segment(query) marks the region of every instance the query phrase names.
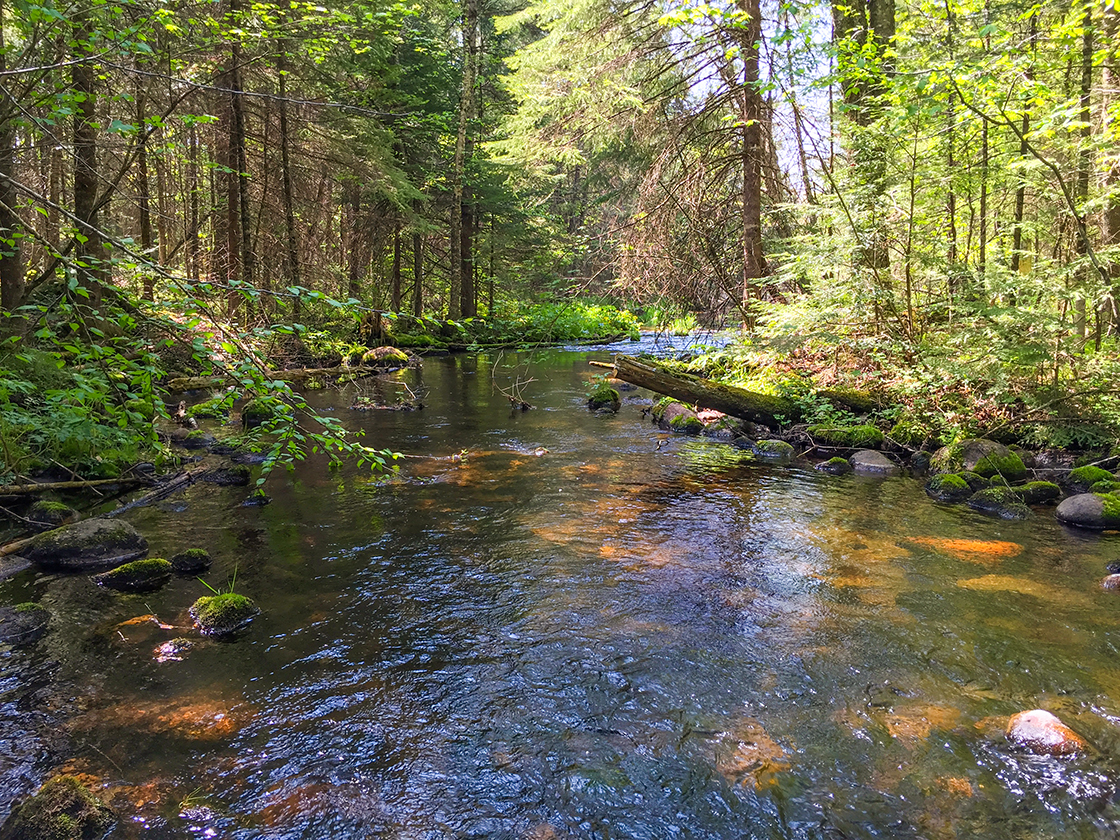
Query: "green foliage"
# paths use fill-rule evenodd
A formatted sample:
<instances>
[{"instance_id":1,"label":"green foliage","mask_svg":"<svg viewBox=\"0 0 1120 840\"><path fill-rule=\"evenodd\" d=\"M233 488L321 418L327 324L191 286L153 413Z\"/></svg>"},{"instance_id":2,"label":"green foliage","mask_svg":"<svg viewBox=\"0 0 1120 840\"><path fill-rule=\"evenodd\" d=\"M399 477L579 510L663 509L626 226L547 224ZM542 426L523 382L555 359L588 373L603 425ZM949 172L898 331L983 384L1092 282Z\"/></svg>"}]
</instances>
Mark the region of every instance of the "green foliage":
<instances>
[{"instance_id":1,"label":"green foliage","mask_svg":"<svg viewBox=\"0 0 1120 840\"><path fill-rule=\"evenodd\" d=\"M596 340L624 337L636 340L639 336L639 322L633 314L610 305L577 299L556 303L547 302L509 305L487 320L465 319L462 323L463 330L475 345L527 345Z\"/></svg>"},{"instance_id":2,"label":"green foliage","mask_svg":"<svg viewBox=\"0 0 1120 840\"><path fill-rule=\"evenodd\" d=\"M621 406L621 398L619 392L606 381L600 380L592 386L588 398L588 407L593 410L605 408L617 412Z\"/></svg>"}]
</instances>

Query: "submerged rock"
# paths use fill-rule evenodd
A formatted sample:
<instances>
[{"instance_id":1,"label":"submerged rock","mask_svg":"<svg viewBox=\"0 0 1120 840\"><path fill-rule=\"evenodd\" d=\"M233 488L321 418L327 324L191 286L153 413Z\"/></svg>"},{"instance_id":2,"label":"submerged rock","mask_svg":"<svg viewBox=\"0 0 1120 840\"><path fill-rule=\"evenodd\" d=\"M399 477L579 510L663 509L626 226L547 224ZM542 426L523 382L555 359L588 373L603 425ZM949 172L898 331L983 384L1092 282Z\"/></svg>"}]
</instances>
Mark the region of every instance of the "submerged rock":
<instances>
[{"instance_id":1,"label":"submerged rock","mask_svg":"<svg viewBox=\"0 0 1120 840\"><path fill-rule=\"evenodd\" d=\"M852 455L849 460L856 474L886 476L894 476L900 473L900 467L882 453L874 450L860 450Z\"/></svg>"},{"instance_id":2,"label":"submerged rock","mask_svg":"<svg viewBox=\"0 0 1120 840\"><path fill-rule=\"evenodd\" d=\"M1107 591L1115 591L1120 590L1120 573L1113 572L1102 579L1100 583L1101 588Z\"/></svg>"},{"instance_id":3,"label":"submerged rock","mask_svg":"<svg viewBox=\"0 0 1120 840\"><path fill-rule=\"evenodd\" d=\"M1000 486L978 491L969 498L967 503L970 508L1006 519L1024 519L1030 516L1030 510L1021 500L1018 494L1009 488Z\"/></svg>"},{"instance_id":4,"label":"submerged rock","mask_svg":"<svg viewBox=\"0 0 1120 840\"><path fill-rule=\"evenodd\" d=\"M967 483L970 489L974 492L991 487L993 483L987 478L975 472L966 470L955 474Z\"/></svg>"},{"instance_id":5,"label":"submerged rock","mask_svg":"<svg viewBox=\"0 0 1120 840\"><path fill-rule=\"evenodd\" d=\"M46 632L50 614L46 608L34 603L22 603L17 605L0 607L0 642L16 645L31 643L42 637Z\"/></svg>"},{"instance_id":6,"label":"submerged rock","mask_svg":"<svg viewBox=\"0 0 1120 840\"><path fill-rule=\"evenodd\" d=\"M762 440L754 442L752 450L757 457L781 463L789 463L793 458L795 450L789 443L778 440Z\"/></svg>"},{"instance_id":7,"label":"submerged rock","mask_svg":"<svg viewBox=\"0 0 1120 840\"><path fill-rule=\"evenodd\" d=\"M212 564L212 558L205 549L197 548L190 548L172 556L169 561L173 570L178 573L192 575L202 573L209 569Z\"/></svg>"},{"instance_id":8,"label":"submerged rock","mask_svg":"<svg viewBox=\"0 0 1120 840\"><path fill-rule=\"evenodd\" d=\"M126 563L114 569L94 576L93 580L101 586L123 592L143 592L156 590L170 580L173 565L168 560L157 558L149 558Z\"/></svg>"},{"instance_id":9,"label":"submerged rock","mask_svg":"<svg viewBox=\"0 0 1120 840\"><path fill-rule=\"evenodd\" d=\"M1086 750L1087 744L1084 739L1067 726L1056 716L1046 710L1037 709L1017 713L1010 718L1006 732L1007 739L1015 746L1040 755L1062 756L1073 755Z\"/></svg>"},{"instance_id":10,"label":"submerged rock","mask_svg":"<svg viewBox=\"0 0 1120 840\"><path fill-rule=\"evenodd\" d=\"M986 477L1000 475L1010 481L1017 481L1026 477L1027 470L1020 457L1005 446L995 441L984 439L967 439L938 450L933 457L932 464L933 470L938 473L954 473L964 471L970 471Z\"/></svg>"},{"instance_id":11,"label":"submerged rock","mask_svg":"<svg viewBox=\"0 0 1120 840\"><path fill-rule=\"evenodd\" d=\"M45 784L35 795L18 806L0 830L0 840L95 840L102 837L115 820L112 810L97 798L75 776L56 776Z\"/></svg>"},{"instance_id":12,"label":"submerged rock","mask_svg":"<svg viewBox=\"0 0 1120 840\"><path fill-rule=\"evenodd\" d=\"M33 538L23 554L28 560L45 568L66 571L80 572L113 566L145 556L148 547L147 542L129 523L113 519L95 518L50 531Z\"/></svg>"},{"instance_id":13,"label":"submerged rock","mask_svg":"<svg viewBox=\"0 0 1120 840\"><path fill-rule=\"evenodd\" d=\"M186 436L176 442L182 447L188 449L208 449L214 446L217 442L217 438L213 435L203 430L195 430L189 432Z\"/></svg>"},{"instance_id":14,"label":"submerged rock","mask_svg":"<svg viewBox=\"0 0 1120 840\"><path fill-rule=\"evenodd\" d=\"M250 622L260 611L252 600L244 596L232 593L200 597L191 608L190 613L205 635L223 636L232 634Z\"/></svg>"},{"instance_id":15,"label":"submerged rock","mask_svg":"<svg viewBox=\"0 0 1120 840\"><path fill-rule=\"evenodd\" d=\"M1095 530L1120 529L1120 497L1109 494L1099 494L1087 493L1071 496L1064 500L1058 505L1055 515L1060 522L1072 526Z\"/></svg>"},{"instance_id":16,"label":"submerged rock","mask_svg":"<svg viewBox=\"0 0 1120 840\"><path fill-rule=\"evenodd\" d=\"M969 497L973 491L965 480L960 475L950 473L933 476L925 485L926 494L938 501L949 502L958 502L963 501Z\"/></svg>"},{"instance_id":17,"label":"submerged rock","mask_svg":"<svg viewBox=\"0 0 1120 840\"><path fill-rule=\"evenodd\" d=\"M816 464L814 468L819 471L834 475L843 475L853 472L853 467L846 458L836 457Z\"/></svg>"}]
</instances>

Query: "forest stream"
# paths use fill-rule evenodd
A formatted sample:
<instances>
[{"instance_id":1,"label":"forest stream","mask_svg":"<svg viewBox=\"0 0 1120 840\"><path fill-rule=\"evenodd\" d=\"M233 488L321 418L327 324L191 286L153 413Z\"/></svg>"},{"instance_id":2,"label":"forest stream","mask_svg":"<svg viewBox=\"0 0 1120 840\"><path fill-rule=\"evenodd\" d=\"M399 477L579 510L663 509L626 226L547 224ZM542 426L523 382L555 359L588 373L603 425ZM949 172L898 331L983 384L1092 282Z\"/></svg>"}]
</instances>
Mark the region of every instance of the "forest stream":
<instances>
[{"instance_id":1,"label":"forest stream","mask_svg":"<svg viewBox=\"0 0 1120 840\"><path fill-rule=\"evenodd\" d=\"M230 579L264 611L230 642L205 639L192 629L187 610L207 589L195 578L178 577L155 594L123 595L98 588L87 576L26 571L0 584L0 603L36 601L52 610L51 630L35 647L0 651L0 804L4 813L54 771L80 774L120 815L110 838L156 838L627 840L782 838L1112 838L1120 835L1120 592L1101 591L1099 581L1120 551L1118 537L1065 530L1044 507L1026 521L1005 521L928 500L918 480L823 476L806 463L770 466L727 444L659 432L641 412L651 394L629 391L617 416L588 412L589 358L610 360L611 347L427 358L421 366L349 390L314 392L311 403L366 434L365 443L405 453L397 473L380 477L350 466L330 472L320 456L269 478L267 507L240 507L246 488L201 486L124 516L148 538L153 558L198 545L216 558L206 581L219 588ZM1048 708L1095 747L1077 758L1033 757L1014 750L1002 735L1010 714ZM358 411L349 407L362 393L393 401L405 386L425 394L423 411ZM505 394L518 377L531 411L511 411Z\"/></svg>"}]
</instances>

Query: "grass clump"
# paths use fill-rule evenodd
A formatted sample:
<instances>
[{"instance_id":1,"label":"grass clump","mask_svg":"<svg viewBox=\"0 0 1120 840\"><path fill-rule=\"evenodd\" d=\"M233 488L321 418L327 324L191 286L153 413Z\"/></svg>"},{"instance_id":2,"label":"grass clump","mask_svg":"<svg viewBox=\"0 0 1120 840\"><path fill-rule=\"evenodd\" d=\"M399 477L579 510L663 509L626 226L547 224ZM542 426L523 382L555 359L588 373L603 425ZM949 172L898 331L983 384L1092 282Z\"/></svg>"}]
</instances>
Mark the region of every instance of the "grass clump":
<instances>
[{"instance_id":1,"label":"grass clump","mask_svg":"<svg viewBox=\"0 0 1120 840\"><path fill-rule=\"evenodd\" d=\"M616 412L621 408L621 398L619 392L604 381L602 381L595 385L590 394L588 400L588 408L592 410L607 409L611 411Z\"/></svg>"}]
</instances>

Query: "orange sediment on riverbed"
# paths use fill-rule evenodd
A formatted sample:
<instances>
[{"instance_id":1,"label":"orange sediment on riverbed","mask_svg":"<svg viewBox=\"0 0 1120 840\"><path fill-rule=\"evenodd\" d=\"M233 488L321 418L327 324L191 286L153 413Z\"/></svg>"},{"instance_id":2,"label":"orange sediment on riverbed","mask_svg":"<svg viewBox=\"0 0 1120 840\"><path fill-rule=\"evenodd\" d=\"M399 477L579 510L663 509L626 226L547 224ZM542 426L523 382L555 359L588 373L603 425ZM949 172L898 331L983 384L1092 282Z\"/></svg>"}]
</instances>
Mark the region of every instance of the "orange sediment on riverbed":
<instances>
[{"instance_id":1,"label":"orange sediment on riverbed","mask_svg":"<svg viewBox=\"0 0 1120 840\"><path fill-rule=\"evenodd\" d=\"M922 545L966 561L987 564L997 563L1003 560L1013 558L1022 552L1023 546L1017 543L1004 541L963 539L928 537L909 537L908 541Z\"/></svg>"}]
</instances>

